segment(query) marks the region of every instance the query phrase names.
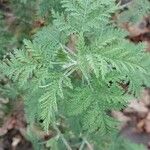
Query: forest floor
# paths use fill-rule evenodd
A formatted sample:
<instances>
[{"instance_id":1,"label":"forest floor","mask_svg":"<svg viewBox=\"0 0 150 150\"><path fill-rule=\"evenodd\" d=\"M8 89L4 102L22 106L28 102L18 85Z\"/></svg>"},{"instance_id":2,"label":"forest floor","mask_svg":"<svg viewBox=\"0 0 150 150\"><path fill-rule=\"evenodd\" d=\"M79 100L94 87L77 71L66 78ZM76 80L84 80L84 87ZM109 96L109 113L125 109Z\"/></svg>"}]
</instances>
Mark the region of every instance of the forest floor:
<instances>
[{"instance_id":1,"label":"forest floor","mask_svg":"<svg viewBox=\"0 0 150 150\"><path fill-rule=\"evenodd\" d=\"M23 107L23 102L21 101L15 101L15 105L14 103L12 107L13 108L8 114L4 116L4 113L3 115L4 117L2 121L3 121L3 124L0 129L0 150L32 150L32 146L30 142L27 139L26 130L28 129L26 128L27 124L25 120L24 112ZM0 103L3 103L1 102L5 100L1 98L0 101Z\"/></svg>"},{"instance_id":2,"label":"forest floor","mask_svg":"<svg viewBox=\"0 0 150 150\"><path fill-rule=\"evenodd\" d=\"M150 89L146 89L142 92L141 96L142 95L140 99L133 99L128 106L128 107L121 111L117 112L112 112L112 114L115 118L121 122L120 131L123 136L128 139L136 143L143 144L149 149L150 149Z\"/></svg>"}]
</instances>

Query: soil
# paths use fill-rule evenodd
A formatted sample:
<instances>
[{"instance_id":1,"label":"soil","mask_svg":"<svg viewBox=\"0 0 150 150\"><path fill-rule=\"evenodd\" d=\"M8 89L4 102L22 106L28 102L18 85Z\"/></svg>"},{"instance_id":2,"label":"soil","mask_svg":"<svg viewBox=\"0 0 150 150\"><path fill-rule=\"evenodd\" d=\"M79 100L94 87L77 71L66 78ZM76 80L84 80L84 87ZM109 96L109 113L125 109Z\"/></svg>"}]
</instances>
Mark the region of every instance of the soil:
<instances>
[{"instance_id":1,"label":"soil","mask_svg":"<svg viewBox=\"0 0 150 150\"><path fill-rule=\"evenodd\" d=\"M31 143L24 138L19 131L20 130L13 129L9 131L8 132L8 133L0 138L0 150L33 150ZM16 146L15 144L16 141Z\"/></svg>"}]
</instances>

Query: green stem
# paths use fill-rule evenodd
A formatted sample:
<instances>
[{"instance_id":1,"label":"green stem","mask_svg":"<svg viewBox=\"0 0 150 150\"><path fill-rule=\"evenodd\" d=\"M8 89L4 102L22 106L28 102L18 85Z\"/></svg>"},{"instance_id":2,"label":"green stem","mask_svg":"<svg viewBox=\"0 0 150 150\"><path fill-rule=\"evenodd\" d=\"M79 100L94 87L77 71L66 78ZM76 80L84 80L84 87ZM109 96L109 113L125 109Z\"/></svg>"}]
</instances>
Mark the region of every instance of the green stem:
<instances>
[{"instance_id":1,"label":"green stem","mask_svg":"<svg viewBox=\"0 0 150 150\"><path fill-rule=\"evenodd\" d=\"M67 149L68 150L72 150L71 146L69 144L59 129L56 125L53 126L54 128L57 132L62 141L65 145Z\"/></svg>"},{"instance_id":2,"label":"green stem","mask_svg":"<svg viewBox=\"0 0 150 150\"><path fill-rule=\"evenodd\" d=\"M85 140L84 139L79 148L79 150L83 150L84 147L86 143L85 144Z\"/></svg>"}]
</instances>

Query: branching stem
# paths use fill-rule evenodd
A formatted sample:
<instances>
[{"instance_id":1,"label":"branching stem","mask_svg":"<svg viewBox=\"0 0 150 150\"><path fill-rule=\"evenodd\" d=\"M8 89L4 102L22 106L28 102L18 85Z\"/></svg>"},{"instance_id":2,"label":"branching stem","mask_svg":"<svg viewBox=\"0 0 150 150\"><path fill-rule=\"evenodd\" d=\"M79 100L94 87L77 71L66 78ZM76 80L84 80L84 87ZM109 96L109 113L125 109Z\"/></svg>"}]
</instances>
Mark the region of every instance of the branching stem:
<instances>
[{"instance_id":1,"label":"branching stem","mask_svg":"<svg viewBox=\"0 0 150 150\"><path fill-rule=\"evenodd\" d=\"M69 144L59 129L56 125L53 125L54 129L58 132L57 133L61 139L62 141L65 145L67 149L68 150L72 150L71 146Z\"/></svg>"}]
</instances>

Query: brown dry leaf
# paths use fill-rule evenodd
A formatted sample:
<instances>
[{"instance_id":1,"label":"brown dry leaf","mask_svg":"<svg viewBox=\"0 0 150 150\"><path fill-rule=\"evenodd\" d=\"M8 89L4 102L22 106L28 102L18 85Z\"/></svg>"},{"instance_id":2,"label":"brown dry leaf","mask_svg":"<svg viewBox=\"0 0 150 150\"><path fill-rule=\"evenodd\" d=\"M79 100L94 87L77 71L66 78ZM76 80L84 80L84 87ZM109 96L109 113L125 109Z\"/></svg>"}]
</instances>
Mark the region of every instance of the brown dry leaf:
<instances>
[{"instance_id":1,"label":"brown dry leaf","mask_svg":"<svg viewBox=\"0 0 150 150\"><path fill-rule=\"evenodd\" d=\"M4 118L4 122L2 127L0 129L0 135L2 135L6 134L9 130L13 129L17 129L20 130L21 128L25 128L26 126L23 109L23 105L22 101L20 102L16 102L17 104L12 113Z\"/></svg>"},{"instance_id":2,"label":"brown dry leaf","mask_svg":"<svg viewBox=\"0 0 150 150\"><path fill-rule=\"evenodd\" d=\"M140 22L134 25L128 23L124 23L121 27L128 31L129 32L128 39L135 43L137 43L141 42L141 41L146 43L147 47L146 46L146 51L149 52L150 50L150 43L149 45L150 41L150 16L148 17L142 18L144 19Z\"/></svg>"},{"instance_id":3,"label":"brown dry leaf","mask_svg":"<svg viewBox=\"0 0 150 150\"><path fill-rule=\"evenodd\" d=\"M150 133L150 120L146 120L145 123L145 129L147 133Z\"/></svg>"},{"instance_id":4,"label":"brown dry leaf","mask_svg":"<svg viewBox=\"0 0 150 150\"><path fill-rule=\"evenodd\" d=\"M75 52L76 48L77 37L76 34L72 34L71 36L70 34L69 42L67 43L67 47L68 47L70 51Z\"/></svg>"},{"instance_id":5,"label":"brown dry leaf","mask_svg":"<svg viewBox=\"0 0 150 150\"><path fill-rule=\"evenodd\" d=\"M137 126L138 132L143 132L144 130L145 123L145 119L141 120L141 121L137 123Z\"/></svg>"},{"instance_id":6,"label":"brown dry leaf","mask_svg":"<svg viewBox=\"0 0 150 150\"><path fill-rule=\"evenodd\" d=\"M121 112L117 111L113 111L112 114L113 117L117 119L117 120L121 122L126 123L132 119L126 116Z\"/></svg>"},{"instance_id":7,"label":"brown dry leaf","mask_svg":"<svg viewBox=\"0 0 150 150\"><path fill-rule=\"evenodd\" d=\"M2 136L6 134L7 132L7 128L6 130L3 126L3 128L0 128L0 136Z\"/></svg>"},{"instance_id":8,"label":"brown dry leaf","mask_svg":"<svg viewBox=\"0 0 150 150\"><path fill-rule=\"evenodd\" d=\"M40 20L36 20L34 24L34 28L39 28L44 26L45 25L45 21L42 19L38 19Z\"/></svg>"},{"instance_id":9,"label":"brown dry leaf","mask_svg":"<svg viewBox=\"0 0 150 150\"><path fill-rule=\"evenodd\" d=\"M149 91L150 90L146 89L142 91L142 97L141 101L146 105L144 106L149 106L150 104L150 96Z\"/></svg>"},{"instance_id":10,"label":"brown dry leaf","mask_svg":"<svg viewBox=\"0 0 150 150\"><path fill-rule=\"evenodd\" d=\"M21 137L17 136L19 137L13 137L12 142L12 149L15 150L18 145L21 141Z\"/></svg>"},{"instance_id":11,"label":"brown dry leaf","mask_svg":"<svg viewBox=\"0 0 150 150\"><path fill-rule=\"evenodd\" d=\"M150 120L150 112L149 112L146 118L148 120Z\"/></svg>"},{"instance_id":12,"label":"brown dry leaf","mask_svg":"<svg viewBox=\"0 0 150 150\"><path fill-rule=\"evenodd\" d=\"M148 108L143 104L145 103L139 102L137 100L133 100L133 102L132 100L128 107L134 110L133 111L133 112L137 112L140 117L144 117L148 112L149 111Z\"/></svg>"},{"instance_id":13,"label":"brown dry leaf","mask_svg":"<svg viewBox=\"0 0 150 150\"><path fill-rule=\"evenodd\" d=\"M145 33L149 32L149 28L147 26L148 22L147 18L144 18L142 21L134 25L132 25L128 23L127 22L124 26L124 29L125 27L128 32L129 32L130 36L135 37L133 36L138 36Z\"/></svg>"},{"instance_id":14,"label":"brown dry leaf","mask_svg":"<svg viewBox=\"0 0 150 150\"><path fill-rule=\"evenodd\" d=\"M3 125L0 129L0 135L3 135L7 133L8 131L9 130L14 128L16 122L14 118L12 117L8 118L7 120L5 120Z\"/></svg>"},{"instance_id":15,"label":"brown dry leaf","mask_svg":"<svg viewBox=\"0 0 150 150\"><path fill-rule=\"evenodd\" d=\"M120 129L125 127L130 120L131 122L131 118L126 116L121 112L117 111L112 111L112 116L120 122L120 126L118 126L119 131Z\"/></svg>"},{"instance_id":16,"label":"brown dry leaf","mask_svg":"<svg viewBox=\"0 0 150 150\"><path fill-rule=\"evenodd\" d=\"M56 133L55 133L52 131L51 130L48 132L43 131L39 126L33 125L31 128L32 132L38 137L41 139L47 140L55 136Z\"/></svg>"},{"instance_id":17,"label":"brown dry leaf","mask_svg":"<svg viewBox=\"0 0 150 150\"><path fill-rule=\"evenodd\" d=\"M134 108L130 108L128 107L126 108L122 111L126 114L130 114L136 112L132 109Z\"/></svg>"},{"instance_id":18,"label":"brown dry leaf","mask_svg":"<svg viewBox=\"0 0 150 150\"><path fill-rule=\"evenodd\" d=\"M148 30L147 28L140 28L140 27L139 23L138 25L131 25L133 26L129 25L128 25L127 29L130 34L131 37L138 36L141 34L143 34L149 31Z\"/></svg>"}]
</instances>

